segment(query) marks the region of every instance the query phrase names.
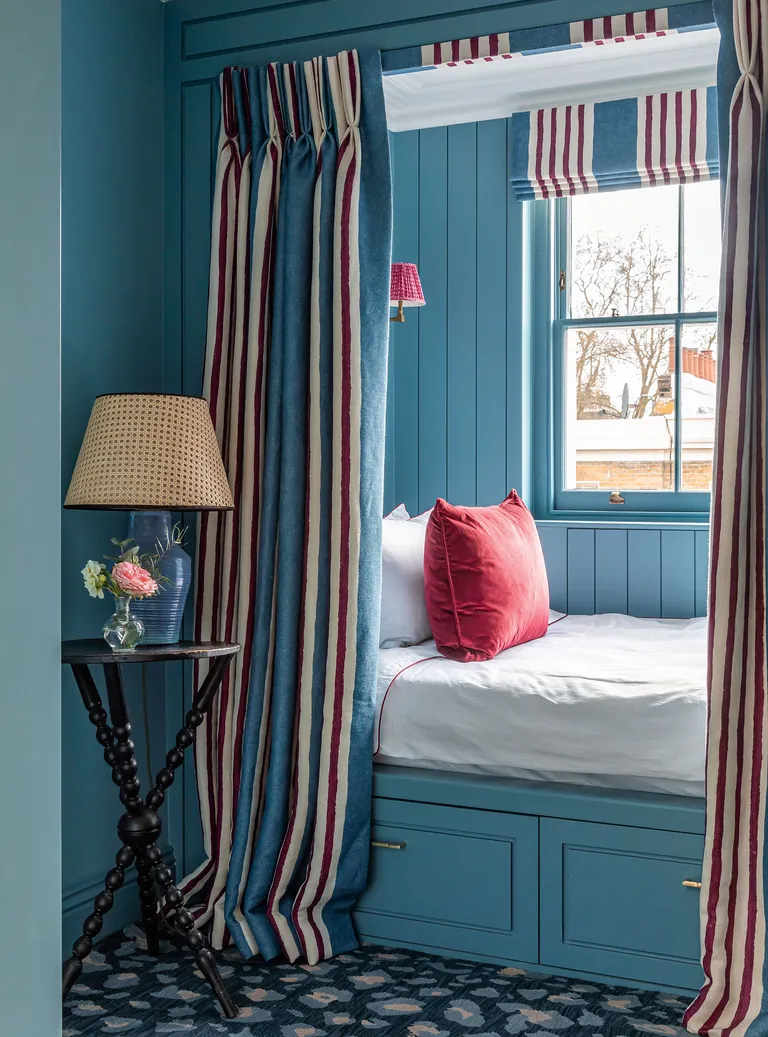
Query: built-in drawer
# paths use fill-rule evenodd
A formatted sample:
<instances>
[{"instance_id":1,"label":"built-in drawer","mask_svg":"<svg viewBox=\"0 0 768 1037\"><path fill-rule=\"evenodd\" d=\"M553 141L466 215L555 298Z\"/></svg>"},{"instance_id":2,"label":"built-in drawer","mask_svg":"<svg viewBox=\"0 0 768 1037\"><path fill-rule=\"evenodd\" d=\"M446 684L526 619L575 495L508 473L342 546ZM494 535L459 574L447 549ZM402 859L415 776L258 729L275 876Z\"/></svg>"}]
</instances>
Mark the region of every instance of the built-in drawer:
<instances>
[{"instance_id":1,"label":"built-in drawer","mask_svg":"<svg viewBox=\"0 0 768 1037\"><path fill-rule=\"evenodd\" d=\"M541 902L540 961L542 965L572 969L692 990L698 988L703 976L699 963L699 892L695 885L701 880L703 836L585 822L542 818L540 822L541 858Z\"/></svg>"},{"instance_id":2,"label":"built-in drawer","mask_svg":"<svg viewBox=\"0 0 768 1037\"><path fill-rule=\"evenodd\" d=\"M358 902L355 921L361 938L375 942L377 938L439 949L536 963L538 948L538 818L524 816L374 798L371 861L368 888Z\"/></svg>"}]
</instances>

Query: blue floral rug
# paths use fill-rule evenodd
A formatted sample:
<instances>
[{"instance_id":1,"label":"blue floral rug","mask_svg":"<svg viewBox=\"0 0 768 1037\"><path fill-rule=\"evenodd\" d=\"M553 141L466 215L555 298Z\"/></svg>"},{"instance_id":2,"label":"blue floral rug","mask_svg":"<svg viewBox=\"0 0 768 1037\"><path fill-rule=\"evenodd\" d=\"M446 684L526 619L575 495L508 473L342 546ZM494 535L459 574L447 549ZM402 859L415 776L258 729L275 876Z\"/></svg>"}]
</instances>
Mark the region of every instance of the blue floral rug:
<instances>
[{"instance_id":1,"label":"blue floral rug","mask_svg":"<svg viewBox=\"0 0 768 1037\"><path fill-rule=\"evenodd\" d=\"M101 942L85 964L84 971L64 1006L64 1037L124 1033L133 1035L191 1034L197 1037L354 1037L375 1032L392 1037L505 1037L509 1034L542 1037L642 1037L647 1034L675 1037L686 1035L680 1021L688 1000L683 996L634 990L544 975L515 968L450 960L414 952L367 946L315 966L242 960L234 951L219 955L221 971L242 1013L237 1020L226 1021L191 959L176 946L165 942L160 959L147 956L142 930L131 927Z\"/></svg>"}]
</instances>

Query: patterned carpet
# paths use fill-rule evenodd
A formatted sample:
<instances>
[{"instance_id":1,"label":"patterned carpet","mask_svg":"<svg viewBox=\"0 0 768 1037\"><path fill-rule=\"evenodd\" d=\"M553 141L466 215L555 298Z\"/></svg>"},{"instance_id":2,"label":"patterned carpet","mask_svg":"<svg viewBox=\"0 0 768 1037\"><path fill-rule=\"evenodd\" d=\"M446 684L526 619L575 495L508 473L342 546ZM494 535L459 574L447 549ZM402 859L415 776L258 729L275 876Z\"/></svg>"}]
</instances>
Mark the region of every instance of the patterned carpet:
<instances>
[{"instance_id":1,"label":"patterned carpet","mask_svg":"<svg viewBox=\"0 0 768 1037\"><path fill-rule=\"evenodd\" d=\"M63 1037L82 1037L126 1032L132 1035L191 1034L197 1037L356 1037L376 1031L389 1037L504 1037L509 1034L536 1037L606 1037L683 1036L682 1013L688 1001L682 996L640 991L551 977L515 968L448 960L419 953L368 946L316 966L245 962L233 951L220 955L221 971L242 1013L238 1019L227 1022L189 958L167 942L160 960L146 956L143 932L134 926L99 943L65 1005Z\"/></svg>"}]
</instances>

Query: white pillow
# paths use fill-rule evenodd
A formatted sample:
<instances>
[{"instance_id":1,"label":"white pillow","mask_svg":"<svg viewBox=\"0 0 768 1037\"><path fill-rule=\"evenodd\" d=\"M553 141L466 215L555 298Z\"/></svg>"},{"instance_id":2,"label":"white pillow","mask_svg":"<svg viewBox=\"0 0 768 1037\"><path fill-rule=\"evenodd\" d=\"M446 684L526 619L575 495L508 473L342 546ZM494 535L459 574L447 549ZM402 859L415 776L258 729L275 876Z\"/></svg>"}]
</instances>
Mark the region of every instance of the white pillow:
<instances>
[{"instance_id":1,"label":"white pillow","mask_svg":"<svg viewBox=\"0 0 768 1037\"><path fill-rule=\"evenodd\" d=\"M400 521L405 520L409 520L410 516L404 504L402 503L392 510L388 515L384 516L384 521L393 520Z\"/></svg>"},{"instance_id":2,"label":"white pillow","mask_svg":"<svg viewBox=\"0 0 768 1037\"><path fill-rule=\"evenodd\" d=\"M380 647L404 647L420 643L432 636L426 608L423 563L426 523L414 520L402 521L402 517L393 513L383 521Z\"/></svg>"}]
</instances>

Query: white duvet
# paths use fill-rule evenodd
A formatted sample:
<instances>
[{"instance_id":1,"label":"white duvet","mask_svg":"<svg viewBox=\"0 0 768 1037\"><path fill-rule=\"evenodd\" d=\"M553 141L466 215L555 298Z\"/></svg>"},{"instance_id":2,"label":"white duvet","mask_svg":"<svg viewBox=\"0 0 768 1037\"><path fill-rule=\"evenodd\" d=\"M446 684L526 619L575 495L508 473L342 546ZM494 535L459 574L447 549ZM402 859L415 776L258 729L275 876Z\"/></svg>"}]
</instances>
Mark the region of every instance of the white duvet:
<instances>
[{"instance_id":1,"label":"white duvet","mask_svg":"<svg viewBox=\"0 0 768 1037\"><path fill-rule=\"evenodd\" d=\"M546 637L508 650L489 662L459 663L439 657L433 640L410 648L380 649L375 746L379 762L671 792L703 795L706 718L706 621L641 619L619 615L561 617L555 612Z\"/></svg>"}]
</instances>

